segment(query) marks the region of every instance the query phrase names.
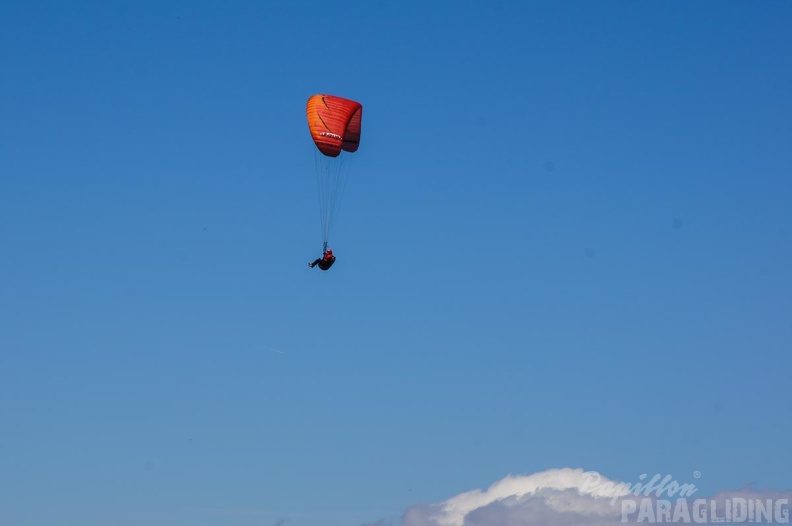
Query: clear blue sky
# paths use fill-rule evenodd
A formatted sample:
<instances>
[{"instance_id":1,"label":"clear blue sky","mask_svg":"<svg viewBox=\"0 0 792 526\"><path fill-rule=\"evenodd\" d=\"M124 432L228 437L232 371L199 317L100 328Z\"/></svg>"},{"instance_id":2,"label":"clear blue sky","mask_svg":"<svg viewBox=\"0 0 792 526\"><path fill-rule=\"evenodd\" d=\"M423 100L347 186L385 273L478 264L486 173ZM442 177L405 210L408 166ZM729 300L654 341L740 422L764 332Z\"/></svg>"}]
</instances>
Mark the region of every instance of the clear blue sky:
<instances>
[{"instance_id":1,"label":"clear blue sky","mask_svg":"<svg viewBox=\"0 0 792 526\"><path fill-rule=\"evenodd\" d=\"M790 487L792 300L792 5L788 2L481 2L4 2L0 14L0 523L12 526L168 526L351 525L397 517L410 504L437 501L512 474L566 466L597 470L611 479L635 480L640 473L670 473L685 481L698 469L700 488ZM339 260L329 273L306 268L321 249L313 160L304 112L308 96L328 92L363 103L363 138L332 244Z\"/></svg>"}]
</instances>

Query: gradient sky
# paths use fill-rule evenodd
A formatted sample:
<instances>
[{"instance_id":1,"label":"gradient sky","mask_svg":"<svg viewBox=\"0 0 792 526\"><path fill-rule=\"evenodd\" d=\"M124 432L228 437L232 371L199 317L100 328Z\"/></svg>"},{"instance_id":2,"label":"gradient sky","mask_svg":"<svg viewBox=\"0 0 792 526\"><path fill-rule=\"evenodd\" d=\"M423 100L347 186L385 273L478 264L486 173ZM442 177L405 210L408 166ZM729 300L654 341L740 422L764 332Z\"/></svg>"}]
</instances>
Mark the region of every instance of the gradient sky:
<instances>
[{"instance_id":1,"label":"gradient sky","mask_svg":"<svg viewBox=\"0 0 792 526\"><path fill-rule=\"evenodd\" d=\"M513 474L572 466L598 471L610 479L635 481L641 473L669 473L711 492L745 485L790 488L792 301L792 4L786 1L461 2L3 2L0 11L0 523L11 526L139 526L353 525L398 517L411 504L439 501ZM305 101L316 92L358 99L364 107L362 140L332 243L339 260L329 273L306 268L321 248L313 154L304 114Z\"/></svg>"}]
</instances>

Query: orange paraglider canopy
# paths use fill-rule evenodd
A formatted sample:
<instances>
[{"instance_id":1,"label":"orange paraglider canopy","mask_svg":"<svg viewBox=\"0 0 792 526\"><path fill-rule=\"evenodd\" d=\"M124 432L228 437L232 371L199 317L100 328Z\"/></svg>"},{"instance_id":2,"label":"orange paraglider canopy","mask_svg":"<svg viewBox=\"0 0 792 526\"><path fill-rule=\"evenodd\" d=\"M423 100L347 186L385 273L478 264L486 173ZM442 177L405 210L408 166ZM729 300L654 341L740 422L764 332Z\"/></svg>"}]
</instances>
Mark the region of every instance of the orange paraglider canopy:
<instances>
[{"instance_id":1,"label":"orange paraglider canopy","mask_svg":"<svg viewBox=\"0 0 792 526\"><path fill-rule=\"evenodd\" d=\"M343 151L354 152L358 150L361 133L362 105L354 101L330 95L319 94L310 97L307 103L306 111L309 128L312 138L318 149L326 156L335 157Z\"/></svg>"}]
</instances>

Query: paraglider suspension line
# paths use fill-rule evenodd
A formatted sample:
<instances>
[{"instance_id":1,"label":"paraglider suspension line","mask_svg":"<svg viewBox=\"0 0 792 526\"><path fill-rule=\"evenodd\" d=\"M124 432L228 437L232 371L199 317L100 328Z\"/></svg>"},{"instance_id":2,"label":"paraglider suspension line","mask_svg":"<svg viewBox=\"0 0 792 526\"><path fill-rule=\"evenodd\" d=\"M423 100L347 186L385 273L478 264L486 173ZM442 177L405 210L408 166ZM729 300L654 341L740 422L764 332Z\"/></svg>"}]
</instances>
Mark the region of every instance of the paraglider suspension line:
<instances>
[{"instance_id":1,"label":"paraglider suspension line","mask_svg":"<svg viewBox=\"0 0 792 526\"><path fill-rule=\"evenodd\" d=\"M333 225L338 214L343 196L348 173L354 156L349 155L348 152L343 152L336 157L328 157L321 153L318 149L314 148L315 156L318 194L320 205L320 212L323 242L327 243L329 239Z\"/></svg>"}]
</instances>

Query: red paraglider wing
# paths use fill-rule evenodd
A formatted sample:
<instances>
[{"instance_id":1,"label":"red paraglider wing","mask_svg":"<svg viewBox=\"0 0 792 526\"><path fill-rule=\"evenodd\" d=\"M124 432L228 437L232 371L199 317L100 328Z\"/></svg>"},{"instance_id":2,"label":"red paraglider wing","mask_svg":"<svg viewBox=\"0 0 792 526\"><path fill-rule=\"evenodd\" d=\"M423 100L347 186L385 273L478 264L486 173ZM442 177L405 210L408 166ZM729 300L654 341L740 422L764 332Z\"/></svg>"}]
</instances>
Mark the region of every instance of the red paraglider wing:
<instances>
[{"instance_id":1,"label":"red paraglider wing","mask_svg":"<svg viewBox=\"0 0 792 526\"><path fill-rule=\"evenodd\" d=\"M354 101L329 95L320 95L311 96L307 103L306 112L309 128L312 138L318 149L326 156L337 157L343 150L351 153L357 151L360 142L362 115L362 105Z\"/></svg>"}]
</instances>

